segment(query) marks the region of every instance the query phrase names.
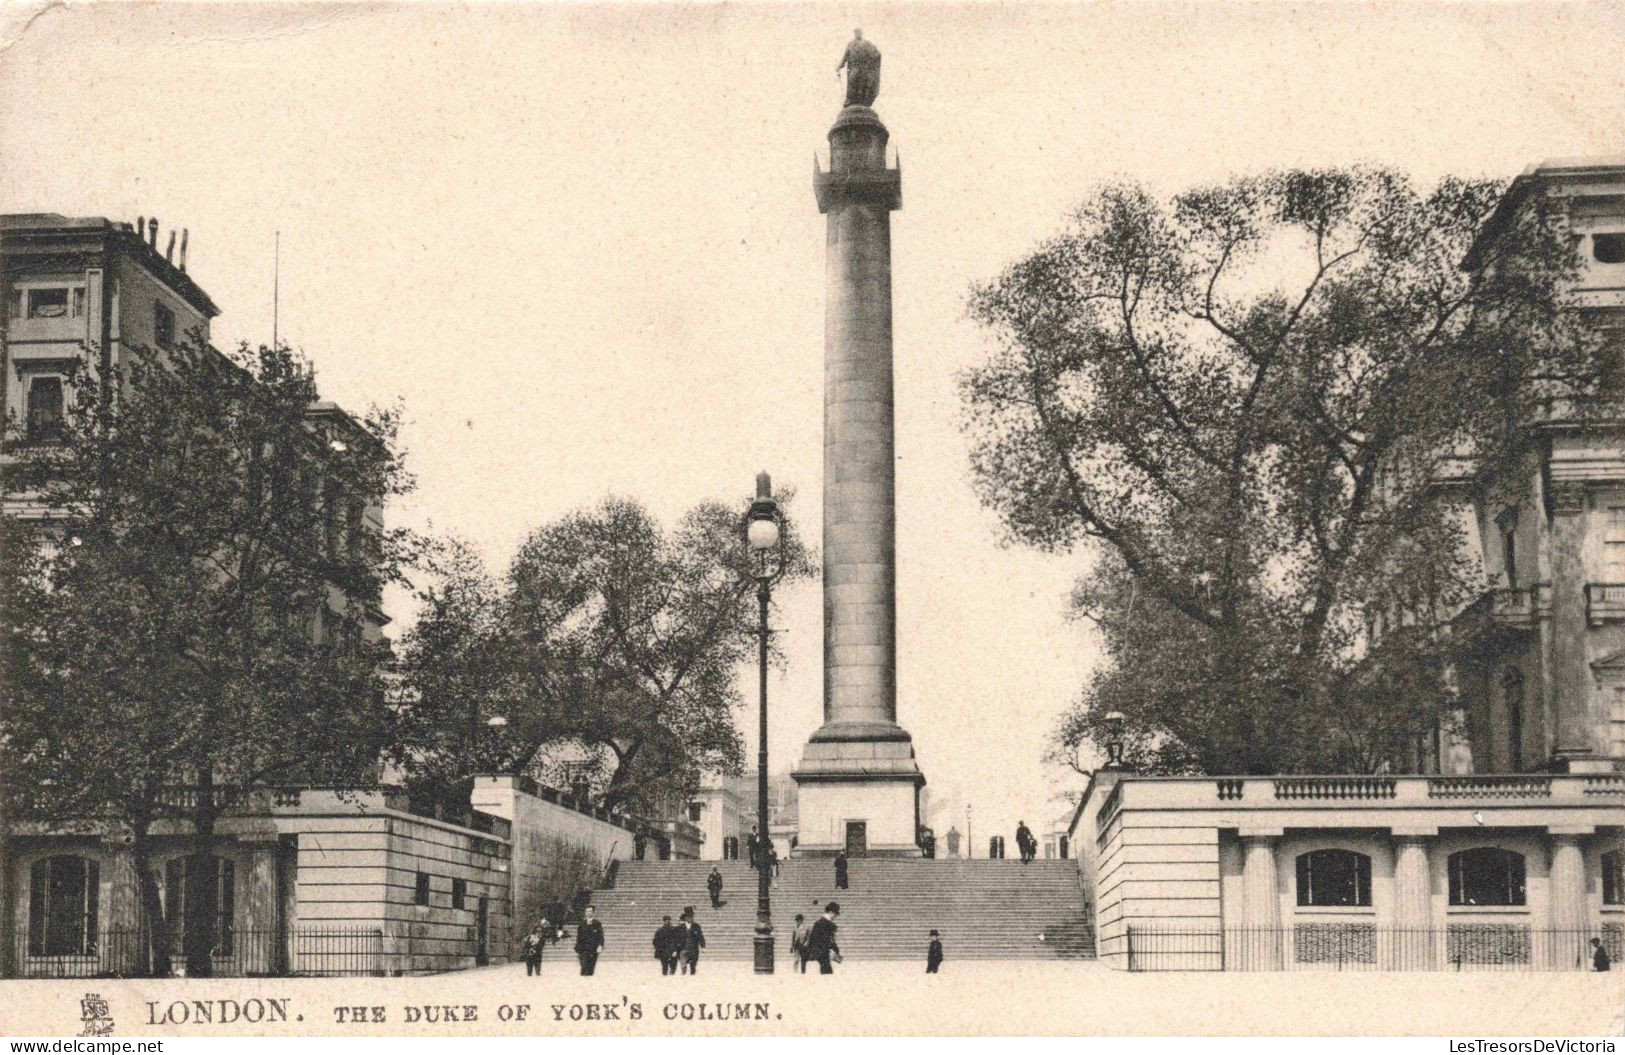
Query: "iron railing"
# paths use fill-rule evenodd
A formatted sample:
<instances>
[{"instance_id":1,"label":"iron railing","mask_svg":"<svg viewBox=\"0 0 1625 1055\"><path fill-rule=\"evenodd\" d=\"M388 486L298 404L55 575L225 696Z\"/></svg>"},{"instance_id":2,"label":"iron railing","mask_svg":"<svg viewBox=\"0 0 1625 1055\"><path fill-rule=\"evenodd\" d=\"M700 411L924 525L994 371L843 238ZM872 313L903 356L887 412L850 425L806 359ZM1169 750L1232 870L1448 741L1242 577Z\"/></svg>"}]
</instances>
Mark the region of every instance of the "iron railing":
<instances>
[{"instance_id":1,"label":"iron railing","mask_svg":"<svg viewBox=\"0 0 1625 1055\"><path fill-rule=\"evenodd\" d=\"M379 929L360 927L295 928L280 930L233 930L213 944L210 966L213 977L289 976L363 976L384 974L383 933ZM107 930L69 943L50 941L50 935L19 935L10 965L9 976L27 978L153 977L159 968L147 930ZM171 972L178 975L186 972L185 937L176 936L171 943Z\"/></svg>"},{"instance_id":2,"label":"iron railing","mask_svg":"<svg viewBox=\"0 0 1625 1055\"><path fill-rule=\"evenodd\" d=\"M1468 971L1493 970L1517 972L1591 970L1593 962L1592 938L1598 939L1616 964L1625 954L1625 925L1614 923L1588 930L1535 928L1523 924L1491 922L1453 923L1441 928L1407 929L1352 922L1308 922L1280 928L1185 928L1130 926L1116 948L1130 971Z\"/></svg>"}]
</instances>

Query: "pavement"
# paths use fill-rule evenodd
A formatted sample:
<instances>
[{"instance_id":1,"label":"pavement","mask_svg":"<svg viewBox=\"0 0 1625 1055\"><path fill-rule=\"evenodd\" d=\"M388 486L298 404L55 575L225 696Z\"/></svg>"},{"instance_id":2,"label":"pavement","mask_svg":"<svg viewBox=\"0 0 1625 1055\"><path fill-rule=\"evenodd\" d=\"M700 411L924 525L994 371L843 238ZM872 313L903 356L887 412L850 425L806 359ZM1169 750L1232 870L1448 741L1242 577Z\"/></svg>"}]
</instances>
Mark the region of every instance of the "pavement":
<instances>
[{"instance_id":1,"label":"pavement","mask_svg":"<svg viewBox=\"0 0 1625 1055\"><path fill-rule=\"evenodd\" d=\"M939 975L927 976L922 964L847 961L826 977L788 972L758 977L747 962L702 962L700 975L662 977L653 961L604 962L595 977L581 977L572 954L551 952L540 977L527 977L519 963L430 977L12 981L0 987L0 1036L63 1036L78 1032L87 990L106 1002L118 1036L428 1036L448 1039L481 1036L848 1036L899 1035L1190 1036L1279 1035L1289 1036L1618 1037L1625 1031L1625 973L1123 973L1093 962L948 961Z\"/></svg>"}]
</instances>

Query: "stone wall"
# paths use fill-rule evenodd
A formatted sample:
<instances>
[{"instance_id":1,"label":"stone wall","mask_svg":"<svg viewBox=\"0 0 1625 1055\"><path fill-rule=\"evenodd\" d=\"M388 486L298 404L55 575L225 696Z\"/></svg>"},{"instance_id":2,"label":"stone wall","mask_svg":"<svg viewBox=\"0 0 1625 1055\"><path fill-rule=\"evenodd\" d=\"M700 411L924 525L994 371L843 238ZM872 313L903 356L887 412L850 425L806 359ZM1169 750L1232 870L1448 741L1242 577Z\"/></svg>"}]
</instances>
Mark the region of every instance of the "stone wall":
<instances>
[{"instance_id":1,"label":"stone wall","mask_svg":"<svg viewBox=\"0 0 1625 1055\"><path fill-rule=\"evenodd\" d=\"M539 918L544 906L561 903L569 906L577 892L598 887L611 861L629 859L634 855L636 835L629 820L625 826L543 797L533 783L522 778L483 776L477 779L472 801L475 808L511 821L513 829L511 936L516 942ZM655 854L655 839L648 839L648 853Z\"/></svg>"}]
</instances>

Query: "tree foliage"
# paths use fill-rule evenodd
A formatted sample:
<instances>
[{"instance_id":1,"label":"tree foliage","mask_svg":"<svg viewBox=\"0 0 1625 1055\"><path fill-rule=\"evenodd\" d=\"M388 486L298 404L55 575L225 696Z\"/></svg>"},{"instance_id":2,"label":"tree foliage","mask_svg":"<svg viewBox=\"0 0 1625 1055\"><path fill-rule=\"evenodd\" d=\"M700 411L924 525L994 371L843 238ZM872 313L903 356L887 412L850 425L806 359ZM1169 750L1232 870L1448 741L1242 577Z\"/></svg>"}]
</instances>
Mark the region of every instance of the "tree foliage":
<instances>
[{"instance_id":1,"label":"tree foliage","mask_svg":"<svg viewBox=\"0 0 1625 1055\"><path fill-rule=\"evenodd\" d=\"M755 601L740 533L744 505L699 504L668 532L637 501L613 498L544 526L528 537L500 583L462 546L447 549L438 579L423 595L424 615L403 641L400 688L408 727L407 751L416 770L445 784L484 769L532 773L575 748L574 762L597 762L602 799L610 807L657 811L691 794L703 772L738 772L743 748L733 715L739 705L738 666L753 654ZM784 581L812 574L812 561L791 527L785 534ZM488 719L499 714L506 723L493 729Z\"/></svg>"},{"instance_id":2,"label":"tree foliage","mask_svg":"<svg viewBox=\"0 0 1625 1055\"><path fill-rule=\"evenodd\" d=\"M1433 721L1444 685L1433 634L1400 634L1386 643L1385 675L1363 663L1362 626L1377 612L1405 612L1419 624L1452 610L1482 583L1464 548L1455 504L1435 485L1469 459L1487 476L1520 454L1523 424L1558 400L1588 400L1600 379L1598 347L1562 293L1578 262L1558 217L1533 209L1515 217L1471 273L1459 266L1505 189L1494 182L1448 179L1426 189L1389 170L1363 169L1267 173L1160 199L1132 183L1102 187L1077 210L1068 229L972 292L970 311L992 337L989 358L960 379L978 491L1015 539L1056 553L1089 542L1098 558L1077 589L1074 611L1098 623L1108 659L1058 730L1062 758L1082 739L1101 740L1098 716L1115 708L1128 716L1130 758L1159 771L1260 772L1378 766Z\"/></svg>"},{"instance_id":3,"label":"tree foliage","mask_svg":"<svg viewBox=\"0 0 1625 1055\"><path fill-rule=\"evenodd\" d=\"M224 354L195 342L170 351L135 350L110 374L82 368L71 380L74 397L59 437L47 444L12 443L5 533L8 562L0 723L14 766L6 785L16 812L57 825L112 824L132 837L145 914L163 955L171 920L164 920L151 856L153 827L168 818L190 821L196 859L209 852L217 817L256 790L279 784L352 782L373 774L392 733L379 668L386 646L365 640L362 627L385 584L399 579L412 545L407 532L378 530L365 510L411 486L395 447L394 414L357 419L320 404L310 368L286 346ZM208 920L214 883L189 878L188 919ZM208 949L190 945L208 926L187 927L193 971L207 970Z\"/></svg>"}]
</instances>

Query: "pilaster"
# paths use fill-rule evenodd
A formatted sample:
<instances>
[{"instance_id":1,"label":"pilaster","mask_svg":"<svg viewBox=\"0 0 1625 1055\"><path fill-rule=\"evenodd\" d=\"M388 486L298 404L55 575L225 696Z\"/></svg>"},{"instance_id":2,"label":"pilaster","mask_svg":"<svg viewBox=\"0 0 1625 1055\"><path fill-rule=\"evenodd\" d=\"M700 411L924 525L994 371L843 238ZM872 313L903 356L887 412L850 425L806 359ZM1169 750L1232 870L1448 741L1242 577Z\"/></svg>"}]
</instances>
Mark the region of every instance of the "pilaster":
<instances>
[{"instance_id":1,"label":"pilaster","mask_svg":"<svg viewBox=\"0 0 1625 1055\"><path fill-rule=\"evenodd\" d=\"M1584 525L1589 501L1583 485L1573 481L1555 481L1548 484L1547 503L1550 521L1548 533L1552 615L1549 627L1549 663L1544 688L1549 709L1550 755L1554 768L1565 769L1569 760L1590 757L1593 753L1588 717L1590 680L1587 662L1586 576L1583 555Z\"/></svg>"},{"instance_id":2,"label":"pilaster","mask_svg":"<svg viewBox=\"0 0 1625 1055\"><path fill-rule=\"evenodd\" d=\"M1281 965L1281 921L1275 846L1277 841L1273 836L1243 835L1243 930L1227 958L1242 970L1278 970Z\"/></svg>"}]
</instances>

